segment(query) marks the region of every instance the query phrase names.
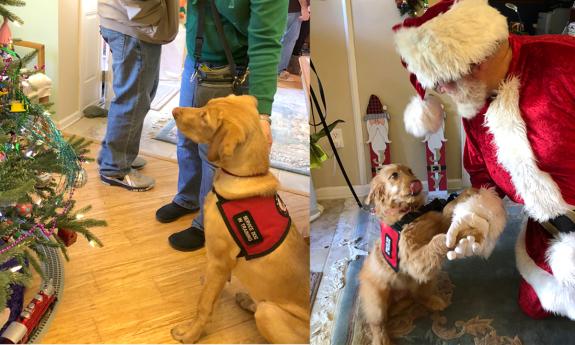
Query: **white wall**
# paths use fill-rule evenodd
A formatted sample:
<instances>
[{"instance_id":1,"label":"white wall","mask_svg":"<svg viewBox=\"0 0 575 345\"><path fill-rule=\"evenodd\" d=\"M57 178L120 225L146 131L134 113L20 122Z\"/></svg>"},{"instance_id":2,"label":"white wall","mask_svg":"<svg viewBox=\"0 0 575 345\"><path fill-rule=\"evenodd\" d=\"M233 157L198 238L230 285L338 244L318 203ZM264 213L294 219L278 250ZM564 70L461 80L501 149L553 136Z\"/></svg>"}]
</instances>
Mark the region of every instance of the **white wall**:
<instances>
[{"instance_id":1,"label":"white wall","mask_svg":"<svg viewBox=\"0 0 575 345\"><path fill-rule=\"evenodd\" d=\"M45 44L46 54L46 74L53 80L53 87L51 101L58 102L58 89L59 77L58 72L59 68L58 53L59 49L58 42L59 42L58 31L59 11L58 4L59 0L27 0L25 7L16 7L6 6L23 19L24 23L20 28L13 23L9 24L14 38ZM72 2L76 2L73 0L66 0Z\"/></svg>"},{"instance_id":2,"label":"white wall","mask_svg":"<svg viewBox=\"0 0 575 345\"><path fill-rule=\"evenodd\" d=\"M25 23L20 28L11 23L13 37L25 40L44 44L46 51L46 73L52 80L53 84L51 102L55 103L55 111L54 120L59 121L68 117L78 111L78 98L79 62L78 58L79 6L79 0L28 0L26 6L18 8L12 7L13 11L23 19Z\"/></svg>"},{"instance_id":3,"label":"white wall","mask_svg":"<svg viewBox=\"0 0 575 345\"><path fill-rule=\"evenodd\" d=\"M326 95L328 106L328 123L341 118L347 122L337 126L343 130L343 137L345 141L345 147L339 150L346 169L353 184L360 184L358 161L351 101L351 92L348 69L348 59L345 36L343 10L340 0L312 1L312 15L310 41L311 41L312 59L326 89ZM345 185L345 181L337 168L334 169L333 159L329 159L322 168L312 170L313 183L316 188ZM323 139L321 143L327 153L329 147L327 140ZM314 83L314 89L318 90Z\"/></svg>"},{"instance_id":4,"label":"white wall","mask_svg":"<svg viewBox=\"0 0 575 345\"><path fill-rule=\"evenodd\" d=\"M396 7L394 1L370 0L351 1L357 74L361 113L354 115L363 117L371 94L376 94L387 107L392 118L390 122L391 161L410 165L421 180L426 180L425 147L421 140L413 137L405 132L403 122L403 111L411 96L416 94L409 81L408 74L403 67L393 45L392 26L402 20ZM312 13L317 13L312 20L311 48L312 59L318 68L326 88L331 119L342 118L348 123L343 126L346 147L340 150L344 159L344 164L354 177L351 182L358 184L358 165L363 164L369 166L369 149L365 145L365 157L357 157L353 127L354 116L351 112L351 92L348 79L347 54L345 50L345 38L342 34L345 19L341 10L343 0L335 1L318 1L312 2ZM448 113L446 126L448 179L461 179L460 120L451 113L452 105L444 101ZM332 175L333 161L329 160L322 169L312 171L315 188L344 186L344 182L336 171L336 176ZM363 141L366 141L367 133L363 124ZM371 178L369 169L366 169L367 180ZM323 147L328 147L327 141L322 141Z\"/></svg>"},{"instance_id":5,"label":"white wall","mask_svg":"<svg viewBox=\"0 0 575 345\"><path fill-rule=\"evenodd\" d=\"M80 68L79 55L79 1L75 0L59 0L59 10L60 18L58 25L59 49L60 53L58 57L58 78L59 82L58 87L58 92L61 96L56 104L56 110L55 121L66 119L75 114L79 111L79 72Z\"/></svg>"}]
</instances>

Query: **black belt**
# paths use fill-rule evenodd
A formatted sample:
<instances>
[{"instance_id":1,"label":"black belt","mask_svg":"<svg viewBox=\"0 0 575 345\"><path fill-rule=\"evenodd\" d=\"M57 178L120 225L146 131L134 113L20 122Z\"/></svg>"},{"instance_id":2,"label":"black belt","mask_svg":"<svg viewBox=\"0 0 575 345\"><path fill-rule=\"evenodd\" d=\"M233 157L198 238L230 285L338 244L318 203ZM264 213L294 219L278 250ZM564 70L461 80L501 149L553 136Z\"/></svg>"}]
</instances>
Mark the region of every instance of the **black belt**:
<instances>
[{"instance_id":1,"label":"black belt","mask_svg":"<svg viewBox=\"0 0 575 345\"><path fill-rule=\"evenodd\" d=\"M561 233L568 233L575 232L575 211L568 211L566 214L558 216L540 224L548 231L554 235Z\"/></svg>"}]
</instances>

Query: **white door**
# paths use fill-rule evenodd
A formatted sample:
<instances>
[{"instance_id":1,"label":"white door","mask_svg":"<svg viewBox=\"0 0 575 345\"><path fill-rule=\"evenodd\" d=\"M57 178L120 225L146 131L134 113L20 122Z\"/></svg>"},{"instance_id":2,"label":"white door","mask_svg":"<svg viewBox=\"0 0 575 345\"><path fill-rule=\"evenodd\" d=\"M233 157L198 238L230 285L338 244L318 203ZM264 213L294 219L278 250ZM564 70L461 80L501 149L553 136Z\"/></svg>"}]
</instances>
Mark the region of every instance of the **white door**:
<instances>
[{"instance_id":1,"label":"white door","mask_svg":"<svg viewBox=\"0 0 575 345\"><path fill-rule=\"evenodd\" d=\"M80 44L80 55L79 59L80 63L80 111L88 106L99 103L101 96L101 83L100 52L102 45L102 41L99 32L99 20L97 12L97 0L81 0L80 5L80 32L79 36Z\"/></svg>"}]
</instances>

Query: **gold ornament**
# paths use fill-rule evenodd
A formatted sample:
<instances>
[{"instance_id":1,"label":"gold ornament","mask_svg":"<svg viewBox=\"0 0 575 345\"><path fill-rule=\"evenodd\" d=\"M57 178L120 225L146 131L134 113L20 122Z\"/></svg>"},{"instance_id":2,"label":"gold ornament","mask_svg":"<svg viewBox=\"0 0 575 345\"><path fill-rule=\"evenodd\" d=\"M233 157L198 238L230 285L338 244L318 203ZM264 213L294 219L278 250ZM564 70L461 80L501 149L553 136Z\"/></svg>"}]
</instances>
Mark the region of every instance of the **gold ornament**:
<instances>
[{"instance_id":1,"label":"gold ornament","mask_svg":"<svg viewBox=\"0 0 575 345\"><path fill-rule=\"evenodd\" d=\"M12 113L19 112L25 112L26 110L24 106L24 104L19 101L13 100L11 103L11 107L10 112L14 112Z\"/></svg>"}]
</instances>

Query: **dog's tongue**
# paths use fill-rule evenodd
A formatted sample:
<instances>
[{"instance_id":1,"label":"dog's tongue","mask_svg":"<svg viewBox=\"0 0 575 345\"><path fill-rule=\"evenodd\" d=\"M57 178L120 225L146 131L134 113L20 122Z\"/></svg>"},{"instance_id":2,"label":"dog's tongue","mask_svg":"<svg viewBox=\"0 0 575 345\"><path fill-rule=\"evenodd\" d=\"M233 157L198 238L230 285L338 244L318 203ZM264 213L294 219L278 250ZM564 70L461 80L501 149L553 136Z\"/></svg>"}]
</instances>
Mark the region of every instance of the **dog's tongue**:
<instances>
[{"instance_id":1,"label":"dog's tongue","mask_svg":"<svg viewBox=\"0 0 575 345\"><path fill-rule=\"evenodd\" d=\"M410 187L410 191L412 195L417 195L421 192L423 188L422 184L420 180L416 180L416 181L411 182Z\"/></svg>"}]
</instances>

